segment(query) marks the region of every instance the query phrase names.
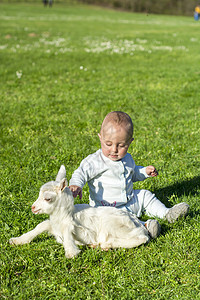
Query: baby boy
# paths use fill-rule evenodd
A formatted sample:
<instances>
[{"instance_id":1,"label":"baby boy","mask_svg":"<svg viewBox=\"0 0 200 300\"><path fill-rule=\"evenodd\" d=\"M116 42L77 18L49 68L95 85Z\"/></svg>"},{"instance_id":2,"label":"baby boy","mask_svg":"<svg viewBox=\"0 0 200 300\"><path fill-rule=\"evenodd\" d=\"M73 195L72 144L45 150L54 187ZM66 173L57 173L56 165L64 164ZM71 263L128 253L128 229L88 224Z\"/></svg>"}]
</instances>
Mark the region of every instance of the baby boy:
<instances>
[{"instance_id":1,"label":"baby boy","mask_svg":"<svg viewBox=\"0 0 200 300\"><path fill-rule=\"evenodd\" d=\"M129 115L120 111L113 111L108 114L103 121L99 135L101 145L101 149L90 155L83 160L77 170L75 170L69 183L69 187L75 198L78 194L82 199L82 188L88 182L90 197L90 206L111 206L126 210L130 213L136 214L139 218L144 213L151 217L165 218L168 222L173 223L180 217L186 216L189 210L188 204L184 203L180 203L169 209L161 202L150 191L142 189L133 190L133 183L137 181L142 181L149 177L154 177L158 175L156 168L152 165L145 167L136 165L132 157L128 152L128 149L133 140L133 124ZM157 220L148 220L145 224L150 234L153 238L158 236L160 232L160 226Z\"/></svg>"}]
</instances>

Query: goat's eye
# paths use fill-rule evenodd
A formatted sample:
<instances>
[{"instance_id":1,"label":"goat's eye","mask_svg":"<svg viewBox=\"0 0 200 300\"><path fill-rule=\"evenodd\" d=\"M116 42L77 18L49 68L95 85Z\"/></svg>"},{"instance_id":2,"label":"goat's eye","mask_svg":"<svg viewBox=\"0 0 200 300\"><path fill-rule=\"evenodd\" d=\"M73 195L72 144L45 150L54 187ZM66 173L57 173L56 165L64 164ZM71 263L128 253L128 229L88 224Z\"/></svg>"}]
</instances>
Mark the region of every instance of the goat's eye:
<instances>
[{"instance_id":1,"label":"goat's eye","mask_svg":"<svg viewBox=\"0 0 200 300\"><path fill-rule=\"evenodd\" d=\"M44 200L48 202L51 201L51 198L44 198Z\"/></svg>"}]
</instances>

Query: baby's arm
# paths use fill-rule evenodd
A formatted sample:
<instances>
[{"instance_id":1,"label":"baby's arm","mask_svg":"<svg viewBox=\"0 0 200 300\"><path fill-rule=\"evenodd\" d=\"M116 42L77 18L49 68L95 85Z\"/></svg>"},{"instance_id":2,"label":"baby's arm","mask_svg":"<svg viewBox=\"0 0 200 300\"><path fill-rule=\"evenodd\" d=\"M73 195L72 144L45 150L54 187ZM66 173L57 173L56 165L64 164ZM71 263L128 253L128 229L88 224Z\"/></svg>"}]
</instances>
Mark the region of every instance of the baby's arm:
<instances>
[{"instance_id":1,"label":"baby's arm","mask_svg":"<svg viewBox=\"0 0 200 300\"><path fill-rule=\"evenodd\" d=\"M156 177L158 174L158 172L154 166L150 165L151 166L147 166L145 172L146 170L147 175L151 177Z\"/></svg>"},{"instance_id":2,"label":"baby's arm","mask_svg":"<svg viewBox=\"0 0 200 300\"><path fill-rule=\"evenodd\" d=\"M88 178L88 165L86 159L84 159L81 163L79 167L76 169L72 175L72 177L69 182L69 189L70 189L72 193L74 198L76 198L78 195L81 200L82 198L82 189L86 182L87 182Z\"/></svg>"},{"instance_id":3,"label":"baby's arm","mask_svg":"<svg viewBox=\"0 0 200 300\"><path fill-rule=\"evenodd\" d=\"M70 185L69 188L70 189L72 193L74 198L76 198L78 195L81 200L82 198L82 188L78 186L74 185Z\"/></svg>"},{"instance_id":4,"label":"baby's arm","mask_svg":"<svg viewBox=\"0 0 200 300\"><path fill-rule=\"evenodd\" d=\"M155 167L153 166L141 167L143 166L136 166L136 164L134 170L133 179L132 177L133 182L140 181L142 181L149 177L154 177L158 175L158 173Z\"/></svg>"}]
</instances>

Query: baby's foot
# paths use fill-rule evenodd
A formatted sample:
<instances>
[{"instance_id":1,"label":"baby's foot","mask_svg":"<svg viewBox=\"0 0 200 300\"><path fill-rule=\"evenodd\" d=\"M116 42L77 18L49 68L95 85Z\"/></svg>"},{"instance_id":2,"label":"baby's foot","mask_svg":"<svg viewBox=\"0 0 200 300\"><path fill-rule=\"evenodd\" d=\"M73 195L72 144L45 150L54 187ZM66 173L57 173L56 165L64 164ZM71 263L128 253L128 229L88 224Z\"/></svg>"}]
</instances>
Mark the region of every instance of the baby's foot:
<instances>
[{"instance_id":1,"label":"baby's foot","mask_svg":"<svg viewBox=\"0 0 200 300\"><path fill-rule=\"evenodd\" d=\"M173 223L177 220L178 220L179 217L183 217L187 215L189 211L189 206L188 204L183 202L184 203L180 203L175 205L171 208L170 208L165 217L166 219L169 223Z\"/></svg>"},{"instance_id":2,"label":"baby's foot","mask_svg":"<svg viewBox=\"0 0 200 300\"><path fill-rule=\"evenodd\" d=\"M151 238L153 239L159 236L159 235L161 231L161 227L158 221L154 219L150 219L145 222L145 226L147 229Z\"/></svg>"}]
</instances>

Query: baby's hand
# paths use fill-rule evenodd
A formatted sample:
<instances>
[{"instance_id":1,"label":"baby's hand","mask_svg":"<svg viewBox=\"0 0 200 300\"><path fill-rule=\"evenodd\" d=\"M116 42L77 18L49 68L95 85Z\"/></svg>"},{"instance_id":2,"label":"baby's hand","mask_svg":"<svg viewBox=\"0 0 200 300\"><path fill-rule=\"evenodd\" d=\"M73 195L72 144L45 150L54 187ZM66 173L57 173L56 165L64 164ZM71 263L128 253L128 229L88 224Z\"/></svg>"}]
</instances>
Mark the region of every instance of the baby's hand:
<instances>
[{"instance_id":1,"label":"baby's hand","mask_svg":"<svg viewBox=\"0 0 200 300\"><path fill-rule=\"evenodd\" d=\"M72 193L74 198L76 198L79 194L79 198L82 199L82 188L78 186L74 185L70 185L72 186L69 186L69 190L70 189Z\"/></svg>"},{"instance_id":2,"label":"baby's hand","mask_svg":"<svg viewBox=\"0 0 200 300\"><path fill-rule=\"evenodd\" d=\"M154 177L158 175L158 172L154 166L147 166L146 168L146 172L148 176Z\"/></svg>"}]
</instances>

